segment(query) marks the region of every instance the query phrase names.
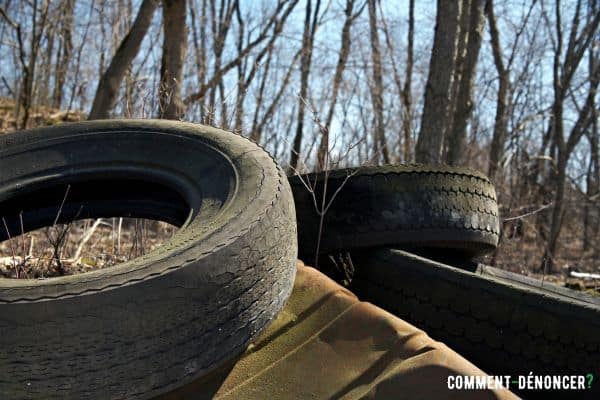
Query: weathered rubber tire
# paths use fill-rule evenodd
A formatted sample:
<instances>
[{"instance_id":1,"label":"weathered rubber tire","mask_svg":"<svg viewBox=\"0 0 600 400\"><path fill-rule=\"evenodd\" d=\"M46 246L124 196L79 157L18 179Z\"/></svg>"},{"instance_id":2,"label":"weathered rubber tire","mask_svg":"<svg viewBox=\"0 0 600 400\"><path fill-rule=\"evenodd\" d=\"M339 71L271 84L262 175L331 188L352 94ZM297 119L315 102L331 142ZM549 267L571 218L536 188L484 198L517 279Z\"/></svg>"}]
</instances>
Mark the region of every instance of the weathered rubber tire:
<instances>
[{"instance_id":1,"label":"weathered rubber tire","mask_svg":"<svg viewBox=\"0 0 600 400\"><path fill-rule=\"evenodd\" d=\"M382 249L354 255L353 260L357 269L352 288L360 298L374 303L425 330L430 336L447 344L489 374L510 375L516 380L518 375L586 375L592 372L596 378L600 371L600 298L548 284L540 288L541 281L498 276L493 270L480 265L474 273L429 260L401 250ZM526 398L536 397L547 398L549 394L575 398L599 398L600 386L594 383L591 390L563 391L530 391L521 393Z\"/></svg>"},{"instance_id":2,"label":"weathered rubber tire","mask_svg":"<svg viewBox=\"0 0 600 400\"><path fill-rule=\"evenodd\" d=\"M333 194L341 187L330 208L325 215L319 253L330 253L335 251L378 246L431 247L440 247L457 250L471 256L491 251L497 246L499 231L499 221L495 190L488 178L477 172L468 169L441 166L399 165L398 166L364 167L357 169L346 169L289 177L295 201L298 225L300 257L312 261L316 251L320 219L311 193L304 184L310 182L310 186L314 187L318 207L322 205L324 182L327 182L327 203Z\"/></svg>"},{"instance_id":3,"label":"weathered rubber tire","mask_svg":"<svg viewBox=\"0 0 600 400\"><path fill-rule=\"evenodd\" d=\"M295 214L287 177L267 153L241 136L205 126L176 122L142 120L75 123L0 136L0 213L14 234L20 210L23 216L24 231L52 223L69 186L60 220L121 215L162 219L182 226L178 232L159 249L124 264L83 274L42 280L0 279L0 399L147 399L197 378L243 351L281 309L292 290L297 255Z\"/></svg>"}]
</instances>

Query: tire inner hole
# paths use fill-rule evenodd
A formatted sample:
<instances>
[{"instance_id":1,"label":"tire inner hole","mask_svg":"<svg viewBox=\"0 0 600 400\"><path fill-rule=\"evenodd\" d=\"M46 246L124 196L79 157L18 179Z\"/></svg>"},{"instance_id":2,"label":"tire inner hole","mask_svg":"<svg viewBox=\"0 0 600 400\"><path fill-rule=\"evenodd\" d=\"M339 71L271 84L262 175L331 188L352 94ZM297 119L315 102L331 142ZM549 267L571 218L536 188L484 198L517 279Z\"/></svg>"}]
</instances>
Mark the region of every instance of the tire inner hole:
<instances>
[{"instance_id":1,"label":"tire inner hole","mask_svg":"<svg viewBox=\"0 0 600 400\"><path fill-rule=\"evenodd\" d=\"M157 248L173 236L190 219L191 209L184 197L176 190L160 183L135 179L93 179L84 181L61 183L46 182L17 190L11 195L5 192L0 200L0 278L32 279L49 278L80 273L113 266L141 256Z\"/></svg>"}]
</instances>

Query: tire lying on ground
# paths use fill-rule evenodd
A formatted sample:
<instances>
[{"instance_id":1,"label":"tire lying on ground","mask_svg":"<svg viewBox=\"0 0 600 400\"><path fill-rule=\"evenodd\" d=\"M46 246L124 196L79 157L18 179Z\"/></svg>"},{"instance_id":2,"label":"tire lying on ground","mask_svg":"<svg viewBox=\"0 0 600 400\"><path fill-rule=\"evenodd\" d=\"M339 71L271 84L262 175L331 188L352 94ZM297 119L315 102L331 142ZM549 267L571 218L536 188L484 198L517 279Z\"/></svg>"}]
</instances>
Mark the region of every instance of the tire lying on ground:
<instances>
[{"instance_id":1,"label":"tire lying on ground","mask_svg":"<svg viewBox=\"0 0 600 400\"><path fill-rule=\"evenodd\" d=\"M40 280L0 279L0 399L126 399L149 398L195 379L243 351L280 309L292 290L297 255L295 213L287 178L267 153L243 137L212 128L192 124L147 120L87 122L0 135L0 213L11 235L77 218L121 216L151 218L179 225L181 229L161 247L141 257L113 267L77 275ZM9 238L6 229L0 229L0 241Z\"/></svg>"},{"instance_id":2,"label":"tire lying on ground","mask_svg":"<svg viewBox=\"0 0 600 400\"><path fill-rule=\"evenodd\" d=\"M321 234L320 252L325 254L341 250L388 245L425 248L445 248L445 252L455 250L469 256L485 253L496 248L499 232L499 221L495 190L487 177L469 169L440 166L398 165L398 166L364 167L357 169L345 169L290 177L297 215L300 258L314 257L320 230L320 217L317 210L323 210L323 193L326 192L325 206L336 195L324 216Z\"/></svg>"},{"instance_id":3,"label":"tire lying on ground","mask_svg":"<svg viewBox=\"0 0 600 400\"><path fill-rule=\"evenodd\" d=\"M597 377L600 372L600 298L562 288L536 280L520 277L480 265L474 273L429 260L401 250L383 249L352 255L358 273L353 281L353 291L362 298L384 308L423 329L433 338L444 342L489 374L510 375L517 381L517 375L573 375L584 376L590 373ZM600 385L593 385L589 391L585 379L585 390L566 391L552 390L551 394L579 398L600 398ZM524 398L548 398L548 391L528 391Z\"/></svg>"}]
</instances>

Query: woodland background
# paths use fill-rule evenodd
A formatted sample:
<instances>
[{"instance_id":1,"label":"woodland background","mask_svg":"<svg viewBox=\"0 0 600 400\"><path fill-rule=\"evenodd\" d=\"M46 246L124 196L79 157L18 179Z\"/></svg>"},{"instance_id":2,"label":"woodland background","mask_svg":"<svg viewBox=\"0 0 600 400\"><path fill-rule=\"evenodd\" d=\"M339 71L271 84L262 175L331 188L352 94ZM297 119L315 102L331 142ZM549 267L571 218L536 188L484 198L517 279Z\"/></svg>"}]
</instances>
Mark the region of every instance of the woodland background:
<instances>
[{"instance_id":1,"label":"woodland background","mask_svg":"<svg viewBox=\"0 0 600 400\"><path fill-rule=\"evenodd\" d=\"M595 0L422 0L25 0L0 0L0 132L73 120L130 117L179 119L210 124L239 132L261 144L292 172L368 164L428 162L470 166L486 172L497 186L503 229L499 250L484 261L500 267L548 279L566 277L571 270L600 273L600 165L599 154L600 4Z\"/></svg>"}]
</instances>

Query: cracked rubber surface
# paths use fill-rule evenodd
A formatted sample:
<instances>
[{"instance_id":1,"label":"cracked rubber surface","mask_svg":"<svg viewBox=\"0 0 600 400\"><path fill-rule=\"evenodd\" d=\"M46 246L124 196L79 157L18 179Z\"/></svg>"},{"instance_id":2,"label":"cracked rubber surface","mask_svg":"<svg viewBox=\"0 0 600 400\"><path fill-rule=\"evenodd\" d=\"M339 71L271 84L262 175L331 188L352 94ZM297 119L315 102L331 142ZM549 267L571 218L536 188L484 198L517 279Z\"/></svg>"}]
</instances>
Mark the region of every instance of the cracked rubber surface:
<instances>
[{"instance_id":1,"label":"cracked rubber surface","mask_svg":"<svg viewBox=\"0 0 600 400\"><path fill-rule=\"evenodd\" d=\"M487 177L470 169L439 166L399 165L398 166L364 167L358 169L346 169L289 177L296 207L300 257L312 260L316 250L320 218L316 210L311 192L307 189L306 184L315 189L317 204L321 210L323 191L327 193L327 201L340 189L325 217L319 254L325 254L341 250L388 245L407 247L444 248L458 251L469 256L485 253L495 248L498 241L499 223L495 189ZM325 191L324 181L328 185Z\"/></svg>"},{"instance_id":2,"label":"cracked rubber surface","mask_svg":"<svg viewBox=\"0 0 600 400\"><path fill-rule=\"evenodd\" d=\"M489 374L506 375L528 375L531 371L535 375L585 375L592 372L597 377L600 371L600 299L576 293L569 297L552 288L538 287L516 280L499 277L480 268L475 274L426 259L400 250L382 249L374 252L367 252L353 257L358 271L352 286L359 297L375 304L424 329L432 338L442 341ZM594 385L590 391L566 391L532 391L521 394L526 398L538 397L547 398L548 394L573 398L598 398L600 385Z\"/></svg>"},{"instance_id":3,"label":"cracked rubber surface","mask_svg":"<svg viewBox=\"0 0 600 400\"><path fill-rule=\"evenodd\" d=\"M19 213L23 218L23 232L53 223L65 198L59 221L77 218L119 216L154 218L180 225L180 230L159 249L118 266L77 275L41 280L0 279L0 399L145 399L170 390L207 373L243 351L281 309L292 290L297 256L295 218L292 196L284 173L265 151L241 136L204 126L173 122L147 120L87 122L0 135L0 216L4 218L12 236L20 232Z\"/></svg>"}]
</instances>

